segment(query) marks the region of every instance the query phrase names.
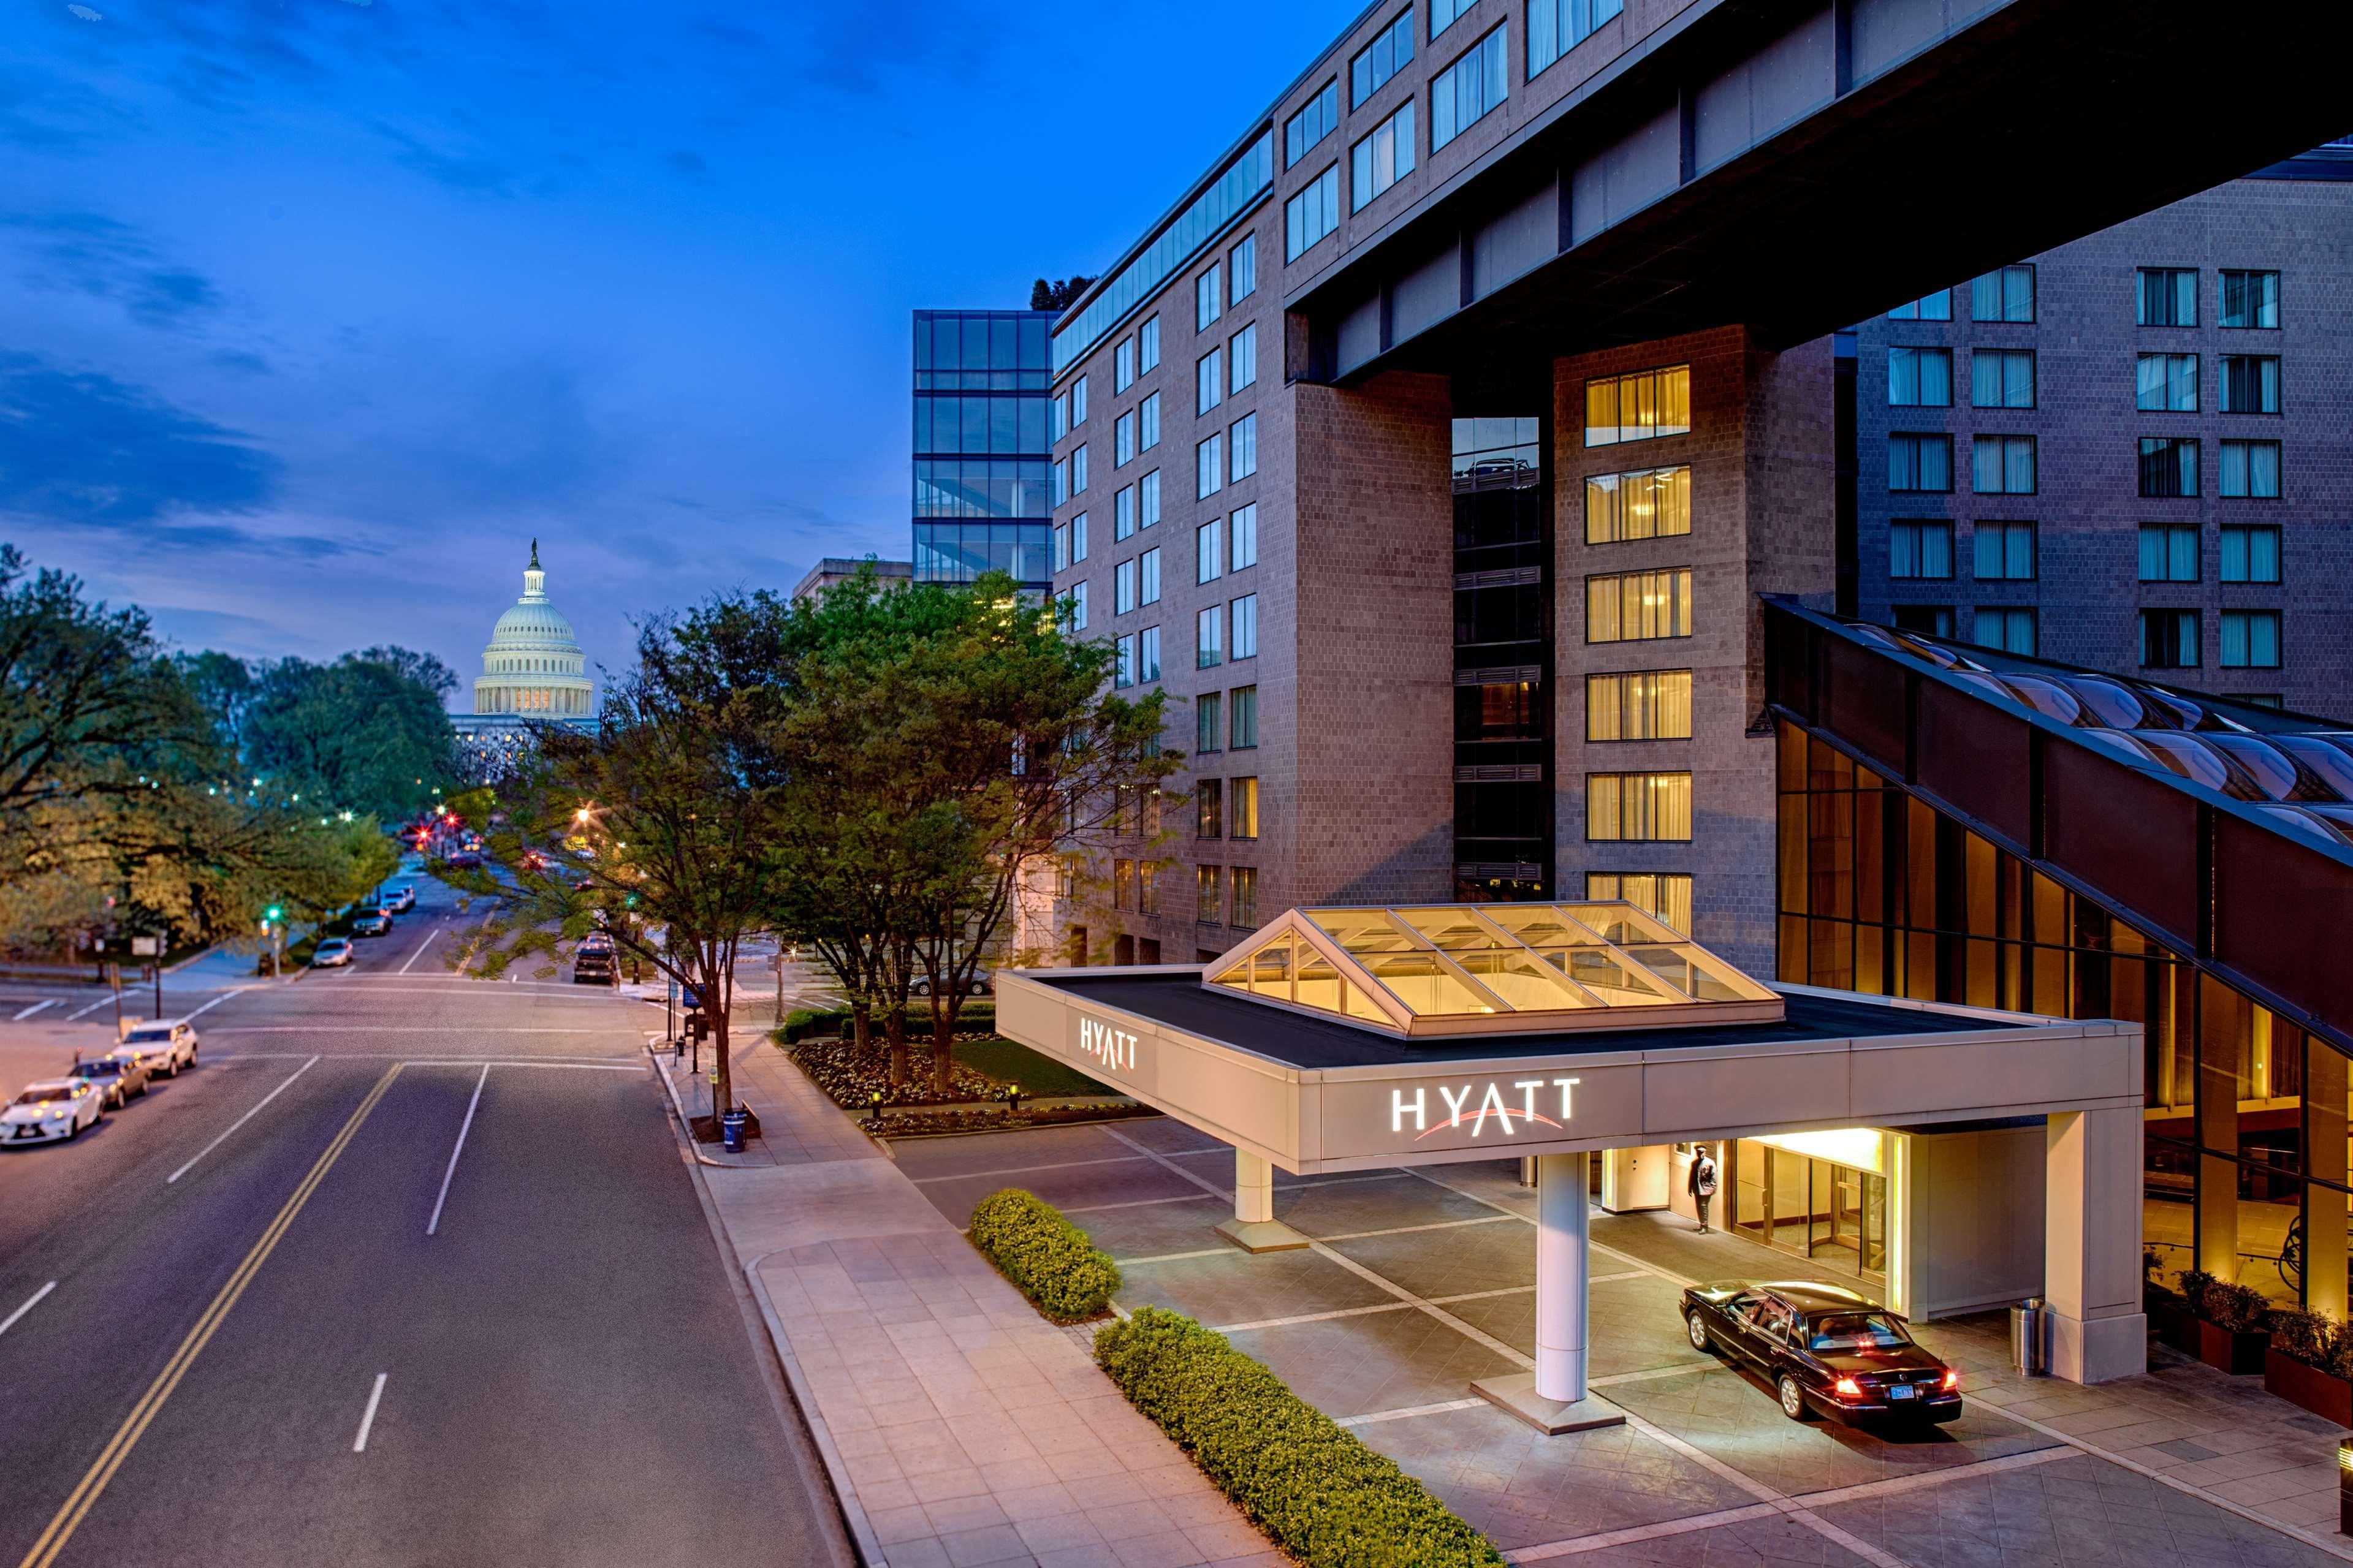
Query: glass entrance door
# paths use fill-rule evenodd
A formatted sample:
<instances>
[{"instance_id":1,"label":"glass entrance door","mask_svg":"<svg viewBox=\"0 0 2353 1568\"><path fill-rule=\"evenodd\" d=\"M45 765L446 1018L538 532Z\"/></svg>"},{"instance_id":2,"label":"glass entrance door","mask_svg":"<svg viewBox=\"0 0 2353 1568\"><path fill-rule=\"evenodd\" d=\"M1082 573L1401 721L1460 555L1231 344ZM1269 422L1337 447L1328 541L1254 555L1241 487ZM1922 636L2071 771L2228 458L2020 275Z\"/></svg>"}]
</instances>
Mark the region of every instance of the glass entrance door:
<instances>
[{"instance_id":1,"label":"glass entrance door","mask_svg":"<svg viewBox=\"0 0 2353 1568\"><path fill-rule=\"evenodd\" d=\"M1836 1273L1883 1283L1886 1241L1885 1179L1869 1172L1746 1139L1734 1144L1733 1220L1737 1233L1777 1250L1813 1261Z\"/></svg>"}]
</instances>

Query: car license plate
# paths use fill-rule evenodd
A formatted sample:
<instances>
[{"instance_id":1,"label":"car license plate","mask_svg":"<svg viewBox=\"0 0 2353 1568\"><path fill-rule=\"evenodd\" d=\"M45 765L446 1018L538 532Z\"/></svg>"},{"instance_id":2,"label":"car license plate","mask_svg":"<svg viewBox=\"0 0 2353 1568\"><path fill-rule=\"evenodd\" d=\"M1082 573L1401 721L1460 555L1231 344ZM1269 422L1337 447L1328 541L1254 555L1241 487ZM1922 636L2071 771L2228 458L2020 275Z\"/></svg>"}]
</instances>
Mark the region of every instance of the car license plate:
<instances>
[{"instance_id":1,"label":"car license plate","mask_svg":"<svg viewBox=\"0 0 2353 1568\"><path fill-rule=\"evenodd\" d=\"M1891 1400L1908 1400L1914 1398L1917 1393L1916 1386L1910 1384L1894 1384L1888 1390L1888 1394Z\"/></svg>"}]
</instances>

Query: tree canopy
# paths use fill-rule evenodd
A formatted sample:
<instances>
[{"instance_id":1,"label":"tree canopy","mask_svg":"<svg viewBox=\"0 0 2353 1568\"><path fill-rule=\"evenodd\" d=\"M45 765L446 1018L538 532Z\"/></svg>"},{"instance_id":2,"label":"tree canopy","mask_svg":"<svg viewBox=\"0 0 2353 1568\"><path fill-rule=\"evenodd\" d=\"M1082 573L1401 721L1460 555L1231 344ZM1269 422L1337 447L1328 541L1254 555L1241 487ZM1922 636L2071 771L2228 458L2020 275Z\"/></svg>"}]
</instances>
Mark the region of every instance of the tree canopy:
<instances>
[{"instance_id":1,"label":"tree canopy","mask_svg":"<svg viewBox=\"0 0 2353 1568\"><path fill-rule=\"evenodd\" d=\"M458 685L455 676L432 655L379 646L321 665L292 658L254 667L243 689L222 679L215 688L231 695L230 721L252 772L322 805L396 820L432 805L432 790L448 780L454 767L455 738L442 699Z\"/></svg>"},{"instance_id":2,"label":"tree canopy","mask_svg":"<svg viewBox=\"0 0 2353 1568\"><path fill-rule=\"evenodd\" d=\"M1029 308L1034 310L1050 310L1058 312L1065 310L1096 280L1090 277L1075 275L1057 281L1039 277L1033 284Z\"/></svg>"}]
</instances>

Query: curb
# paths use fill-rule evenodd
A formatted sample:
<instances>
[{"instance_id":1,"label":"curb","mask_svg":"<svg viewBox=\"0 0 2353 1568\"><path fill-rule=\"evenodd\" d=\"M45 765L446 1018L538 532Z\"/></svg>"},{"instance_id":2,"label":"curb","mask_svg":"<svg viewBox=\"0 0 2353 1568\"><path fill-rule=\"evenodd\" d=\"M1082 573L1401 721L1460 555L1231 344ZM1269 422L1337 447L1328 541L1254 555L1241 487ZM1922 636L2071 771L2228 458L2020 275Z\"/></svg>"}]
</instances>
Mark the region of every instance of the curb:
<instances>
[{"instance_id":1,"label":"curb","mask_svg":"<svg viewBox=\"0 0 2353 1568\"><path fill-rule=\"evenodd\" d=\"M888 1568L888 1558L859 1499L847 1468L781 1323L769 1293L757 1270L770 1254L762 1254L743 1267L791 1393L817 1448L860 1559L871 1568Z\"/></svg>"},{"instance_id":2,"label":"curb","mask_svg":"<svg viewBox=\"0 0 2353 1568\"><path fill-rule=\"evenodd\" d=\"M659 1061L656 1047L649 1042L645 1047L653 1075L663 1087L676 1119L677 1126L686 1149L698 1165L724 1169L742 1169L705 1156L694 1143L691 1122L669 1075Z\"/></svg>"}]
</instances>

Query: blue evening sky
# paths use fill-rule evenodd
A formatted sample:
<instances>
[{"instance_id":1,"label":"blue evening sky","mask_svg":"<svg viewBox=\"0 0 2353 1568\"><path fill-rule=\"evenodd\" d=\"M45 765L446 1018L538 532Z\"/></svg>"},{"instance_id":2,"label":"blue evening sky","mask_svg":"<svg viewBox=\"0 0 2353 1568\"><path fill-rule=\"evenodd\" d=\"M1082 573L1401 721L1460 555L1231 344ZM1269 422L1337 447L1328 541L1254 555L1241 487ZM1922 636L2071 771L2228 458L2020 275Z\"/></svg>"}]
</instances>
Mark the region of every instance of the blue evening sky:
<instances>
[{"instance_id":1,"label":"blue evening sky","mask_svg":"<svg viewBox=\"0 0 2353 1568\"><path fill-rule=\"evenodd\" d=\"M182 646L316 658L384 640L432 650L470 680L491 620L514 596L531 536L594 662L624 663L635 616L738 585L788 588L818 555L908 551L909 310L924 306L1025 307L1034 276L1100 271L1358 10L1357 0L842 5L414 0L0 0L0 535L112 598L138 600Z\"/></svg>"}]
</instances>

